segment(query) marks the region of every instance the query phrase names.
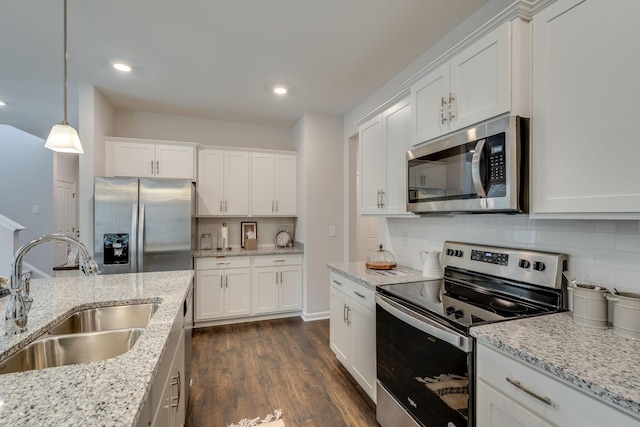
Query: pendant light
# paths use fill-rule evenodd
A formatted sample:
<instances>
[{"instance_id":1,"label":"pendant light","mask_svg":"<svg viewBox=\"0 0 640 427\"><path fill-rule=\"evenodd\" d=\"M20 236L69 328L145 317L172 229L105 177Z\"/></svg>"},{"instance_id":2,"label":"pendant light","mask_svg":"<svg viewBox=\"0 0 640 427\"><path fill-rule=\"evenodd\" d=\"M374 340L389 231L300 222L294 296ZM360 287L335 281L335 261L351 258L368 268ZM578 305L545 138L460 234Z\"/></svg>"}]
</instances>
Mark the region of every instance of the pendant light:
<instances>
[{"instance_id":1,"label":"pendant light","mask_svg":"<svg viewBox=\"0 0 640 427\"><path fill-rule=\"evenodd\" d=\"M64 0L64 88L64 114L62 122L53 126L44 146L54 151L66 153L84 153L77 131L67 123L67 0Z\"/></svg>"}]
</instances>

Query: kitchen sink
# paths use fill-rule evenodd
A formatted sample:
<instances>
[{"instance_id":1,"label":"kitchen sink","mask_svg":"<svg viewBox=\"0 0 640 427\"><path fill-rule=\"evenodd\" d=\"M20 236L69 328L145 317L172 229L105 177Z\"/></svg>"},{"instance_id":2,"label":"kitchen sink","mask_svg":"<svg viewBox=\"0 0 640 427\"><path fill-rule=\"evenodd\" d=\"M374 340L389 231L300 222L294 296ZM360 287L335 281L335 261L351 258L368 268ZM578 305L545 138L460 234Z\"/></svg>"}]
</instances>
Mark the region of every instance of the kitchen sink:
<instances>
[{"instance_id":1,"label":"kitchen sink","mask_svg":"<svg viewBox=\"0 0 640 427\"><path fill-rule=\"evenodd\" d=\"M76 333L67 335L51 336L46 334L23 348L0 364L0 374L19 372L81 363L94 362L112 358L125 353L133 347L144 329L138 328L108 331Z\"/></svg>"},{"instance_id":2,"label":"kitchen sink","mask_svg":"<svg viewBox=\"0 0 640 427\"><path fill-rule=\"evenodd\" d=\"M160 304L152 303L146 304L138 304L114 306L91 308L80 311L68 317L49 330L48 335L56 335L103 331L132 328L144 328L148 323L155 312L158 308Z\"/></svg>"}]
</instances>

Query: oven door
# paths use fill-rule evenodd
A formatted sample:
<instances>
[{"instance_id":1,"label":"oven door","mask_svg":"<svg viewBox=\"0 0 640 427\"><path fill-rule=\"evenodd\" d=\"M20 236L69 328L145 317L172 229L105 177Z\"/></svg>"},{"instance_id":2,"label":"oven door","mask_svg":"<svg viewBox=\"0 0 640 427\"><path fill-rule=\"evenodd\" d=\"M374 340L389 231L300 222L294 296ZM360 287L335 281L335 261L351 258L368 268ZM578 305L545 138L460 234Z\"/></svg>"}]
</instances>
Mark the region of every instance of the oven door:
<instances>
[{"instance_id":1,"label":"oven door","mask_svg":"<svg viewBox=\"0 0 640 427\"><path fill-rule=\"evenodd\" d=\"M473 380L472 339L451 330L432 319L422 315L385 296L376 294L376 346L378 387L376 417L382 427L461 427L473 426Z\"/></svg>"}]
</instances>

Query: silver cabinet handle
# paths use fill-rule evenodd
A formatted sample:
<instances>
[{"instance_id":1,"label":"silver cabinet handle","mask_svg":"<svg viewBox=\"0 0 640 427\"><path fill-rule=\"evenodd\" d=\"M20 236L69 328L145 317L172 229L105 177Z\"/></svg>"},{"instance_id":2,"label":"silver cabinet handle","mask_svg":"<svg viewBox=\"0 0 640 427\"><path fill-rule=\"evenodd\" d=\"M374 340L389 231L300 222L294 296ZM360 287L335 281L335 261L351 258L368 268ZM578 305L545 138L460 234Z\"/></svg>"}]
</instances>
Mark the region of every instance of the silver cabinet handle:
<instances>
[{"instance_id":1,"label":"silver cabinet handle","mask_svg":"<svg viewBox=\"0 0 640 427\"><path fill-rule=\"evenodd\" d=\"M343 306L343 322L346 323L347 321L347 313L346 315L347 306L345 303Z\"/></svg>"},{"instance_id":2,"label":"silver cabinet handle","mask_svg":"<svg viewBox=\"0 0 640 427\"><path fill-rule=\"evenodd\" d=\"M377 207L380 208L382 207L382 190L379 189L377 193Z\"/></svg>"},{"instance_id":3,"label":"silver cabinet handle","mask_svg":"<svg viewBox=\"0 0 640 427\"><path fill-rule=\"evenodd\" d=\"M452 112L452 103L455 99L452 94L452 93L449 94L448 109L449 121L452 121L455 117L455 116Z\"/></svg>"},{"instance_id":4,"label":"silver cabinet handle","mask_svg":"<svg viewBox=\"0 0 640 427\"><path fill-rule=\"evenodd\" d=\"M228 288L228 276L226 275L224 276L225 288Z\"/></svg>"},{"instance_id":5,"label":"silver cabinet handle","mask_svg":"<svg viewBox=\"0 0 640 427\"><path fill-rule=\"evenodd\" d=\"M281 263L287 261L284 259L276 259L278 260L273 260L274 263Z\"/></svg>"},{"instance_id":6,"label":"silver cabinet handle","mask_svg":"<svg viewBox=\"0 0 640 427\"><path fill-rule=\"evenodd\" d=\"M446 103L445 99L443 96L441 99L440 113L441 119L441 124L443 124L445 123L447 119L444 116L444 107Z\"/></svg>"},{"instance_id":7,"label":"silver cabinet handle","mask_svg":"<svg viewBox=\"0 0 640 427\"><path fill-rule=\"evenodd\" d=\"M172 403L171 406L176 408L176 412L179 405L181 397L181 380L180 373L179 370L176 377L174 377L174 382L172 382L172 385L176 385L177 386L177 390L178 392L177 397L172 397L172 400L175 400L175 404Z\"/></svg>"},{"instance_id":8,"label":"silver cabinet handle","mask_svg":"<svg viewBox=\"0 0 640 427\"><path fill-rule=\"evenodd\" d=\"M276 200L275 203L275 211L278 212L279 210L278 200Z\"/></svg>"},{"instance_id":9,"label":"silver cabinet handle","mask_svg":"<svg viewBox=\"0 0 640 427\"><path fill-rule=\"evenodd\" d=\"M228 262L217 262L216 265L229 265L232 263Z\"/></svg>"},{"instance_id":10,"label":"silver cabinet handle","mask_svg":"<svg viewBox=\"0 0 640 427\"><path fill-rule=\"evenodd\" d=\"M347 306L347 312L346 321L348 322L346 322L349 327L351 324L350 316L351 308Z\"/></svg>"},{"instance_id":11,"label":"silver cabinet handle","mask_svg":"<svg viewBox=\"0 0 640 427\"><path fill-rule=\"evenodd\" d=\"M225 212L228 212L228 201L229 200L225 199L224 204Z\"/></svg>"},{"instance_id":12,"label":"silver cabinet handle","mask_svg":"<svg viewBox=\"0 0 640 427\"><path fill-rule=\"evenodd\" d=\"M364 299L365 297L366 299L366 296L357 291L354 291L354 294Z\"/></svg>"},{"instance_id":13,"label":"silver cabinet handle","mask_svg":"<svg viewBox=\"0 0 640 427\"><path fill-rule=\"evenodd\" d=\"M220 278L220 288L223 288L223 275L221 275Z\"/></svg>"},{"instance_id":14,"label":"silver cabinet handle","mask_svg":"<svg viewBox=\"0 0 640 427\"><path fill-rule=\"evenodd\" d=\"M342 286L342 283L334 279L335 280L332 280L334 283L340 286Z\"/></svg>"},{"instance_id":15,"label":"silver cabinet handle","mask_svg":"<svg viewBox=\"0 0 640 427\"><path fill-rule=\"evenodd\" d=\"M506 380L517 388L528 394L538 400L552 407L556 407L552 400L548 397L543 396L521 384L521 382L517 380L512 379L506 376Z\"/></svg>"},{"instance_id":16,"label":"silver cabinet handle","mask_svg":"<svg viewBox=\"0 0 640 427\"><path fill-rule=\"evenodd\" d=\"M223 205L223 201L221 198L220 203L220 212L224 212Z\"/></svg>"},{"instance_id":17,"label":"silver cabinet handle","mask_svg":"<svg viewBox=\"0 0 640 427\"><path fill-rule=\"evenodd\" d=\"M154 173L154 163L152 159L151 164L151 174L153 177Z\"/></svg>"},{"instance_id":18,"label":"silver cabinet handle","mask_svg":"<svg viewBox=\"0 0 640 427\"><path fill-rule=\"evenodd\" d=\"M478 196L482 197L486 197L486 193L482 179L480 175L480 164L486 139L480 139L477 143L474 149L471 165L472 179L473 184Z\"/></svg>"},{"instance_id":19,"label":"silver cabinet handle","mask_svg":"<svg viewBox=\"0 0 640 427\"><path fill-rule=\"evenodd\" d=\"M380 208L384 208L385 205L384 200L385 191L382 188L380 191Z\"/></svg>"},{"instance_id":20,"label":"silver cabinet handle","mask_svg":"<svg viewBox=\"0 0 640 427\"><path fill-rule=\"evenodd\" d=\"M159 161L156 161L156 175L159 175Z\"/></svg>"}]
</instances>

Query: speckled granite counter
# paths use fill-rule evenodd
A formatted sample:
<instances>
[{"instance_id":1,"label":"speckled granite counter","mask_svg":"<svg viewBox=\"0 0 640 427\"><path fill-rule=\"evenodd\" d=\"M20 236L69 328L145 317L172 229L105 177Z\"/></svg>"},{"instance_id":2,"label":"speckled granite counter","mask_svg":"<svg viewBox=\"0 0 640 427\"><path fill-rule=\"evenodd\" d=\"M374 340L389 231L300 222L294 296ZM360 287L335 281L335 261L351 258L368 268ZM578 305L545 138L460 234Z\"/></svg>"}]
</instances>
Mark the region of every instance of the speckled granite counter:
<instances>
[{"instance_id":1,"label":"speckled granite counter","mask_svg":"<svg viewBox=\"0 0 640 427\"><path fill-rule=\"evenodd\" d=\"M578 389L628 413L640 418L640 370L638 366L640 359L640 342L620 337L614 334L611 329L593 329L574 323L569 313L561 313L486 325L471 328L471 335L519 359L569 383Z\"/></svg>"},{"instance_id":2,"label":"speckled granite counter","mask_svg":"<svg viewBox=\"0 0 640 427\"><path fill-rule=\"evenodd\" d=\"M193 271L168 272L61 278L31 280L31 294L34 299L28 322L29 332L13 336L0 335L0 358L11 354L47 329L49 325L58 321L77 308L143 302L161 302L160 306L132 349L120 356L102 361L12 374L0 374L0 424L16 426L60 426L75 425L128 426L135 425L142 405L145 401L156 373L157 365L163 353L173 322L182 309L182 303L193 277ZM8 297L0 300L0 312L5 313ZM4 332L4 314L0 318L0 331Z\"/></svg>"},{"instance_id":3,"label":"speckled granite counter","mask_svg":"<svg viewBox=\"0 0 640 427\"><path fill-rule=\"evenodd\" d=\"M275 246L265 247L259 247L254 250L247 250L240 248L234 248L226 251L226 257L245 256L279 255L283 255L304 254L304 248L303 244L296 242L294 246L284 248ZM222 251L214 250L197 250L192 253L193 258L216 257L222 256Z\"/></svg>"},{"instance_id":4,"label":"speckled granite counter","mask_svg":"<svg viewBox=\"0 0 640 427\"><path fill-rule=\"evenodd\" d=\"M326 265L330 270L349 278L356 282L374 290L377 286L386 284L405 283L425 280L421 272L407 267L400 266L395 269L390 271L390 274L397 273L408 273L404 275L386 275L383 271L367 269L364 262L353 262L349 263L334 263Z\"/></svg>"}]
</instances>

